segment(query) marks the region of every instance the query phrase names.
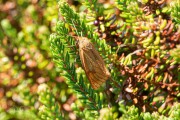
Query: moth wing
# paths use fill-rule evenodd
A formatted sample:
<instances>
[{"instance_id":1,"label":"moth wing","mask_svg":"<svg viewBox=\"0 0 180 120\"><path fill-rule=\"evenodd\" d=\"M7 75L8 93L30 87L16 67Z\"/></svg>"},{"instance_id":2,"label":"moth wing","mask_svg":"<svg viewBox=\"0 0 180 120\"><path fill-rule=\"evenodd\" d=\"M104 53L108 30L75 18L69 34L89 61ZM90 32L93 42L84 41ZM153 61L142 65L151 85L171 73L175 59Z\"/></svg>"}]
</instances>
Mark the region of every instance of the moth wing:
<instances>
[{"instance_id":1,"label":"moth wing","mask_svg":"<svg viewBox=\"0 0 180 120\"><path fill-rule=\"evenodd\" d=\"M83 67L87 76L88 80L89 80L91 85L94 89L98 89L110 76L109 72L106 67L103 60L99 54L96 50L92 44L91 48L93 49L82 48L84 49L80 50L80 57L82 64Z\"/></svg>"}]
</instances>

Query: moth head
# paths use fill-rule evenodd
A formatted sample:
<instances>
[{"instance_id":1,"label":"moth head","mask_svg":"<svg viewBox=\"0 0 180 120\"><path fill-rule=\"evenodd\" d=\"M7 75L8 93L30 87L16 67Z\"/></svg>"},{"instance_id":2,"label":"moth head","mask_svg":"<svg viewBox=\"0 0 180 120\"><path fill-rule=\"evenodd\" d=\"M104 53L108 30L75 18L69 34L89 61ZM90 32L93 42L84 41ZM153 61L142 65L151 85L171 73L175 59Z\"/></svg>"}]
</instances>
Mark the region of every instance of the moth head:
<instances>
[{"instance_id":1,"label":"moth head","mask_svg":"<svg viewBox=\"0 0 180 120\"><path fill-rule=\"evenodd\" d=\"M85 37L79 37L78 39L78 43L79 49L84 48L88 49L88 48L92 49L89 39Z\"/></svg>"},{"instance_id":2,"label":"moth head","mask_svg":"<svg viewBox=\"0 0 180 120\"><path fill-rule=\"evenodd\" d=\"M76 47L80 49L86 47L90 46L90 44L89 46L90 42L88 38L86 37L81 37L83 36L82 32L80 36L78 33L78 36L71 36L75 38L76 42Z\"/></svg>"}]
</instances>

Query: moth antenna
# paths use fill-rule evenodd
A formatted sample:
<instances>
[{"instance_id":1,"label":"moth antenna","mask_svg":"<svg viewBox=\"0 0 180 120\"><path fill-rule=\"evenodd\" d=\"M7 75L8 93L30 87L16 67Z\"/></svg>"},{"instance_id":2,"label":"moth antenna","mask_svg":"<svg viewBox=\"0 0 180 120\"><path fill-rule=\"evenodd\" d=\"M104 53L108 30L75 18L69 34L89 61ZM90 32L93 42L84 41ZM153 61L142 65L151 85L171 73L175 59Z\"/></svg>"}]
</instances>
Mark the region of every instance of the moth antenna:
<instances>
[{"instance_id":1,"label":"moth antenna","mask_svg":"<svg viewBox=\"0 0 180 120\"><path fill-rule=\"evenodd\" d=\"M70 35L67 34L67 36L73 37L76 38L78 36Z\"/></svg>"},{"instance_id":2,"label":"moth antenna","mask_svg":"<svg viewBox=\"0 0 180 120\"><path fill-rule=\"evenodd\" d=\"M81 32L81 37L83 37L82 30Z\"/></svg>"},{"instance_id":3,"label":"moth antenna","mask_svg":"<svg viewBox=\"0 0 180 120\"><path fill-rule=\"evenodd\" d=\"M73 24L72 25L75 29L76 34L79 36L80 36L75 26L74 21L73 19L72 22Z\"/></svg>"}]
</instances>

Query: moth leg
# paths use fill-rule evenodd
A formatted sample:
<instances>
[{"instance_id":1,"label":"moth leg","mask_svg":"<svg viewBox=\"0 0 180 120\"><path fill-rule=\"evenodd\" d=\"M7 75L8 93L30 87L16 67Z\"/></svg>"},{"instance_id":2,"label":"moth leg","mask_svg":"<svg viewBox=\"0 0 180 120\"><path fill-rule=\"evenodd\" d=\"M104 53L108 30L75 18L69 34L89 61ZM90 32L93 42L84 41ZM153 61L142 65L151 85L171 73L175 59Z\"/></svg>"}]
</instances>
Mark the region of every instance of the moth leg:
<instances>
[{"instance_id":1,"label":"moth leg","mask_svg":"<svg viewBox=\"0 0 180 120\"><path fill-rule=\"evenodd\" d=\"M80 57L77 53L76 56L74 60L74 63L79 63L80 61Z\"/></svg>"}]
</instances>

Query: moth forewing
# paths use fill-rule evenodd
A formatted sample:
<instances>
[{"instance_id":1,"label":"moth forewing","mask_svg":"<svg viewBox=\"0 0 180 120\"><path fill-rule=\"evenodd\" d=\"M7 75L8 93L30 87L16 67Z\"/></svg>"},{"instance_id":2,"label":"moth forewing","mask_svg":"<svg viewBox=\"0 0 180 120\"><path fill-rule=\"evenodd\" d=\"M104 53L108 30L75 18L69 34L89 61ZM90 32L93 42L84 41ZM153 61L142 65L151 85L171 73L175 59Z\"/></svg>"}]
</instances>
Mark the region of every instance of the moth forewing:
<instances>
[{"instance_id":1,"label":"moth forewing","mask_svg":"<svg viewBox=\"0 0 180 120\"><path fill-rule=\"evenodd\" d=\"M110 74L107 68L106 67L104 62L98 51L97 51L92 43L85 37L79 37L78 39L79 51L80 59L84 70L88 79L89 80L91 85L93 89L98 89L110 76Z\"/></svg>"}]
</instances>

